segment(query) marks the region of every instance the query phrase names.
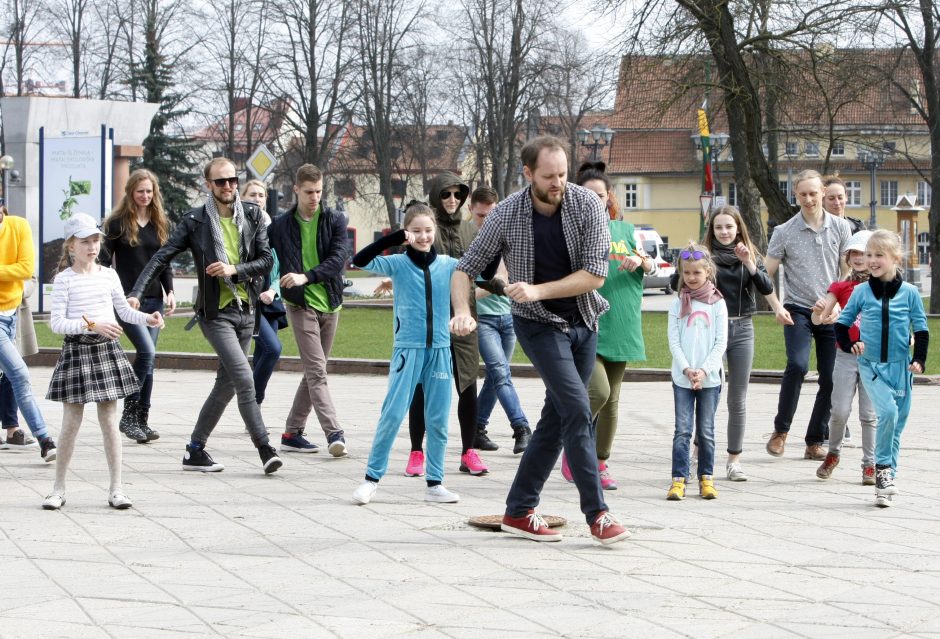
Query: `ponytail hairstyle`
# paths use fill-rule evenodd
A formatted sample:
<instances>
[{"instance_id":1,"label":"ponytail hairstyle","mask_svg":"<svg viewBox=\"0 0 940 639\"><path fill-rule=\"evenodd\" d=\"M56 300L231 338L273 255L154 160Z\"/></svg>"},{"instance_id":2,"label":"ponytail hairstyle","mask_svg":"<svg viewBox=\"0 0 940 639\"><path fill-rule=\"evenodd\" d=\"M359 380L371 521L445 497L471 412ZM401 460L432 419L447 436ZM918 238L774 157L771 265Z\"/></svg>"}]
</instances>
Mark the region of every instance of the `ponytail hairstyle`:
<instances>
[{"instance_id":1,"label":"ponytail hairstyle","mask_svg":"<svg viewBox=\"0 0 940 639\"><path fill-rule=\"evenodd\" d=\"M62 246L60 257L56 267L55 274L60 273L71 267L72 263L72 249L76 238L73 236L64 240Z\"/></svg>"},{"instance_id":2,"label":"ponytail hairstyle","mask_svg":"<svg viewBox=\"0 0 940 639\"><path fill-rule=\"evenodd\" d=\"M595 162L583 162L576 173L575 183L581 187L586 183L593 180L601 181L605 186L607 193L607 211L611 220L618 220L621 216L619 206L614 196L613 189L613 184L606 172L606 163L599 161Z\"/></svg>"},{"instance_id":3,"label":"ponytail hairstyle","mask_svg":"<svg viewBox=\"0 0 940 639\"><path fill-rule=\"evenodd\" d=\"M434 213L430 207L426 202L415 200L411 200L406 206L402 224L402 228L407 227L413 219L422 215L430 217L433 226L436 228L437 224Z\"/></svg>"}]
</instances>

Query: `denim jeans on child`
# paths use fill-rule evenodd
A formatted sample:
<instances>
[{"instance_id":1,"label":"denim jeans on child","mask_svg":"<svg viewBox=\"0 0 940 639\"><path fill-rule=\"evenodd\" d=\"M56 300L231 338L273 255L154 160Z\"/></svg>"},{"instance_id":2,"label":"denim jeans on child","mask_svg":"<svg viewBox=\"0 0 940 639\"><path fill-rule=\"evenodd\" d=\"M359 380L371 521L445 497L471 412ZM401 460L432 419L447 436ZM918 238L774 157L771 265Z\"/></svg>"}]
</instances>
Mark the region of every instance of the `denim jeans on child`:
<instances>
[{"instance_id":1,"label":"denim jeans on child","mask_svg":"<svg viewBox=\"0 0 940 639\"><path fill-rule=\"evenodd\" d=\"M8 377L13 389L16 402L30 430L35 437L47 437L47 431L46 424L35 400L32 391L28 369L15 343L17 316L13 315L0 315L0 370L4 377Z\"/></svg>"},{"instance_id":2,"label":"denim jeans on child","mask_svg":"<svg viewBox=\"0 0 940 639\"><path fill-rule=\"evenodd\" d=\"M690 463L690 442L694 429L698 451L698 475L713 475L715 443L714 428L715 415L720 397L721 386L712 387L695 390L680 387L673 383L675 415L675 428L672 453L672 478L684 478L688 476Z\"/></svg>"},{"instance_id":3,"label":"denim jeans on child","mask_svg":"<svg viewBox=\"0 0 940 639\"><path fill-rule=\"evenodd\" d=\"M498 400L513 427L529 425L527 419L522 410L520 400L512 382L510 365L516 341L511 313L503 315L480 315L477 326L480 354L484 362L486 371L485 380L477 398L478 410L477 421L479 425L485 427Z\"/></svg>"}]
</instances>

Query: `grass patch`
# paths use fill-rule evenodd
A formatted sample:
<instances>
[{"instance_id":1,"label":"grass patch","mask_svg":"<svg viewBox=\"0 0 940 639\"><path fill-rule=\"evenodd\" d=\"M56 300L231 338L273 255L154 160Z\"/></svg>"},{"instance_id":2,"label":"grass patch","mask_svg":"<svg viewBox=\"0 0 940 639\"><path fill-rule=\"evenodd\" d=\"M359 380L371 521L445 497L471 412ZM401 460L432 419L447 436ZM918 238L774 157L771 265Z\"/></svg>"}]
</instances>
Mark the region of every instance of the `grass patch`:
<instances>
[{"instance_id":1,"label":"grass patch","mask_svg":"<svg viewBox=\"0 0 940 639\"><path fill-rule=\"evenodd\" d=\"M346 308L342 312L332 354L336 358L390 359L392 347L392 310L388 307L370 308ZM771 315L759 315L754 317L755 333L755 350L754 367L758 369L781 370L785 367L786 359L782 329ZM629 364L634 368L671 368L671 359L667 342L667 312L644 312L642 318L647 361ZM189 318L167 318L167 327L161 332L157 352L185 352L208 353L213 352L197 327L185 332L184 327ZM45 322L36 322L36 333L40 345L46 347L61 347L62 336L53 334ZM292 331L288 328L279 332L284 355L298 355ZM513 362L524 363L529 362L521 348L517 346ZM928 318L930 329L935 335L940 328L940 319ZM122 337L122 343L127 350L134 350L126 337ZM810 369L815 367L815 358L811 357Z\"/></svg>"}]
</instances>

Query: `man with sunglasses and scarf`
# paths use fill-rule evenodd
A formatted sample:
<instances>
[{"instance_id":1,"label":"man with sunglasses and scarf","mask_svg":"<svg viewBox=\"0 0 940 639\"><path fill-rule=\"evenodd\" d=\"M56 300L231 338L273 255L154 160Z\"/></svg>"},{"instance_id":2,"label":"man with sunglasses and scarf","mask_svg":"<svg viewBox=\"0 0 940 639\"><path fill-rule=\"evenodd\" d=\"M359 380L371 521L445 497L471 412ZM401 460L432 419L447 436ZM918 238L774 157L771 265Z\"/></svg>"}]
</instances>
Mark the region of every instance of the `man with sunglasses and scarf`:
<instances>
[{"instance_id":1,"label":"man with sunglasses and scarf","mask_svg":"<svg viewBox=\"0 0 940 639\"><path fill-rule=\"evenodd\" d=\"M200 412L183 458L182 469L190 471L217 472L225 467L214 461L205 449L206 442L233 396L237 396L238 408L252 440L259 453L265 475L274 472L283 465L275 450L269 443L267 430L256 402L252 369L247 355L256 320L255 308L266 276L274 264L261 211L255 204L241 201L238 195L238 178L234 164L226 158L215 158L204 167L204 175L209 193L206 203L185 213L168 241L151 259L138 278L128 297L128 304L138 309L140 297L151 281L168 266L174 257L187 250L191 251L198 280L195 314L187 329L197 323L218 357L219 365L215 383Z\"/></svg>"},{"instance_id":2,"label":"man with sunglasses and scarf","mask_svg":"<svg viewBox=\"0 0 940 639\"><path fill-rule=\"evenodd\" d=\"M549 528L536 510L542 490L563 449L580 496L580 504L594 540L606 545L626 539L631 534L608 512L600 482L587 386L593 371L596 353L598 318L610 305L596 292L606 280L610 245L609 218L596 194L583 187L567 183L567 143L550 135L532 139L520 151L524 175L531 186L506 197L491 213L452 275L451 298L453 308L452 333L466 335L476 327L468 300L472 279L500 254L508 268L509 282L504 291L510 298L516 337L546 386L546 400L537 426L524 452L506 502L501 530L535 541L559 541L562 536Z\"/></svg>"}]
</instances>

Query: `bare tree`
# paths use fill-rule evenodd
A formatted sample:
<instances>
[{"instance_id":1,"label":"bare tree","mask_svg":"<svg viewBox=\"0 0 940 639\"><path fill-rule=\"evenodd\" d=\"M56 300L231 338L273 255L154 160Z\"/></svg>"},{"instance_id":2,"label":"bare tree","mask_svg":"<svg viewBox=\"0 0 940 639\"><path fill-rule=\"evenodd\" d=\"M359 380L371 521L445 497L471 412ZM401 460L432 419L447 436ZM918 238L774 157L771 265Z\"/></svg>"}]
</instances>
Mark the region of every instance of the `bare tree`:
<instances>
[{"instance_id":1,"label":"bare tree","mask_svg":"<svg viewBox=\"0 0 940 639\"><path fill-rule=\"evenodd\" d=\"M7 60L8 54L12 56L12 70L14 74L17 96L24 95L26 75L32 59L37 52L35 39L40 32L42 26L40 18L41 4L39 0L6 0L4 13L8 23L6 31L3 55L3 67L8 66Z\"/></svg>"},{"instance_id":2,"label":"bare tree","mask_svg":"<svg viewBox=\"0 0 940 639\"><path fill-rule=\"evenodd\" d=\"M94 5L97 26L100 31L97 45L91 48L86 56L85 83L89 93L101 101L116 96L115 85L120 73L118 58L121 36L129 19L125 13L124 4L119 0L105 0Z\"/></svg>"},{"instance_id":3,"label":"bare tree","mask_svg":"<svg viewBox=\"0 0 940 639\"><path fill-rule=\"evenodd\" d=\"M69 52L72 80L72 97L79 98L83 97L85 88L84 75L84 60L85 50L83 45L87 46L87 41L90 40L88 31L91 0L48 0L43 13L51 28L51 33L56 39L60 39Z\"/></svg>"},{"instance_id":4,"label":"bare tree","mask_svg":"<svg viewBox=\"0 0 940 639\"><path fill-rule=\"evenodd\" d=\"M393 129L398 117L398 79L404 72L403 66L407 53L414 43L418 19L424 10L423 2L414 3L409 0L362 0L355 18L358 44L360 52L359 69L361 85L360 113L374 157L380 193L384 200L390 227L396 227L396 219L392 178L394 159L402 152L393 140Z\"/></svg>"},{"instance_id":5,"label":"bare tree","mask_svg":"<svg viewBox=\"0 0 940 639\"><path fill-rule=\"evenodd\" d=\"M293 105L284 112L287 125L302 138L300 162L314 163L324 169L328 168L331 156L331 147L359 92L350 84L355 54L352 37L354 5L351 0L274 0L275 13L280 16L278 27L279 37L285 39L287 46L282 47L268 88L286 97Z\"/></svg>"}]
</instances>

